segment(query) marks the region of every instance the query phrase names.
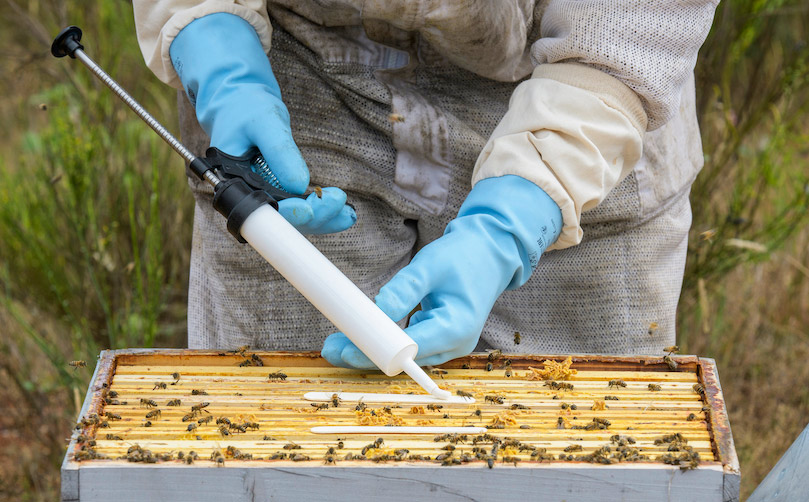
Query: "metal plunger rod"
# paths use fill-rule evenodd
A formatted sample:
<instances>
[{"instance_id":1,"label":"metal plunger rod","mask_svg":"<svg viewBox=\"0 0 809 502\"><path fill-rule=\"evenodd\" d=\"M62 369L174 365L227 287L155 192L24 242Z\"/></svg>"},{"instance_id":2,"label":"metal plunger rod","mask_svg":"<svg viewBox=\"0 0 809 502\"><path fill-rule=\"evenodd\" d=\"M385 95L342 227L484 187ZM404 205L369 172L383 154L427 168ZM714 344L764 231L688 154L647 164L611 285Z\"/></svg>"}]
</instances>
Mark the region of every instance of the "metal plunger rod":
<instances>
[{"instance_id":1,"label":"metal plunger rod","mask_svg":"<svg viewBox=\"0 0 809 502\"><path fill-rule=\"evenodd\" d=\"M69 55L80 60L94 75L106 85L164 140L178 153L190 163L194 162L198 158L182 144L111 77L82 50L82 46L78 42L82 33L77 28L73 31L63 30L64 55ZM204 180L215 187L221 180L213 171L209 170L203 173ZM71 41L74 45L70 45Z\"/></svg>"}]
</instances>

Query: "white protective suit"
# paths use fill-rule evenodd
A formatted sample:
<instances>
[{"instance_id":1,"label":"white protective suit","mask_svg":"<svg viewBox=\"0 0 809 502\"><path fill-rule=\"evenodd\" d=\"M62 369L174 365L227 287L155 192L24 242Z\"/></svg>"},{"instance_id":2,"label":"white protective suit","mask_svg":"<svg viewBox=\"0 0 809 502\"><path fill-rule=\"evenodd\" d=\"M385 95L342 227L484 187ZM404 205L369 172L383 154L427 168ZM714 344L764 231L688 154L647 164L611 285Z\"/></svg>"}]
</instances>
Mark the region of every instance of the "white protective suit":
<instances>
[{"instance_id":1,"label":"white protective suit","mask_svg":"<svg viewBox=\"0 0 809 502\"><path fill-rule=\"evenodd\" d=\"M440 236L476 180L512 173L533 181L552 197L562 210L564 226L560 239L545 253L528 284L502 295L486 323L479 348L495 347L518 352L656 353L674 342L675 312L681 287L690 217L688 191L703 162L695 108L693 70L698 50L709 31L717 1L557 0L450 1L446 0L325 0L134 1L139 41L147 64L161 80L181 89L169 57L169 45L180 30L194 19L219 11L240 15L254 27L268 54L291 116L293 135L310 168L312 185L341 187L358 213L358 222L347 231L310 239L368 294L372 295L425 244ZM211 188L191 179L197 203L189 300L189 345L193 348L250 346L276 349L317 350L334 328L252 250L235 242L225 229L225 221L211 207ZM209 142L197 124L190 104L181 98L182 137L200 155ZM516 346L514 332L521 332L521 344Z\"/></svg>"}]
</instances>

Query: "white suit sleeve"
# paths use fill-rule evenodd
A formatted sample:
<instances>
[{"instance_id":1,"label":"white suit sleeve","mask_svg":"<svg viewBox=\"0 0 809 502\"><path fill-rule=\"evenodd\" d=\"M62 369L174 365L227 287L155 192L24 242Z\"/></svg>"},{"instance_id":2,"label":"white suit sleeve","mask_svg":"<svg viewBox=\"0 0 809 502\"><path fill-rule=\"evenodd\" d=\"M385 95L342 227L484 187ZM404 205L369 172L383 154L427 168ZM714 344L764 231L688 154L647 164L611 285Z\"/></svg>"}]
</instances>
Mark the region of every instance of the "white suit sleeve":
<instances>
[{"instance_id":1,"label":"white suit sleeve","mask_svg":"<svg viewBox=\"0 0 809 502\"><path fill-rule=\"evenodd\" d=\"M664 0L644 1L552 0L545 4L541 16L541 37L532 45L532 57L537 65L530 79L519 85L513 94L507 112L485 146L475 166L472 183L489 177L516 174L534 182L553 198L561 208L564 222L562 234L549 250L569 247L580 243L583 234L580 224L582 211L595 207L632 170L642 154L643 137L646 131L659 127L671 118L679 107L679 96L694 67L698 51L709 31L717 0L674 2Z\"/></svg>"},{"instance_id":2,"label":"white suit sleeve","mask_svg":"<svg viewBox=\"0 0 809 502\"><path fill-rule=\"evenodd\" d=\"M203 1L185 0L134 0L133 5L137 35L142 54L147 65L160 80L176 88L183 88L170 60L169 49L174 37L187 25L195 19L214 13L225 12L242 17L254 27L266 52L270 50L271 27L266 8L266 0L207 0Z\"/></svg>"}]
</instances>

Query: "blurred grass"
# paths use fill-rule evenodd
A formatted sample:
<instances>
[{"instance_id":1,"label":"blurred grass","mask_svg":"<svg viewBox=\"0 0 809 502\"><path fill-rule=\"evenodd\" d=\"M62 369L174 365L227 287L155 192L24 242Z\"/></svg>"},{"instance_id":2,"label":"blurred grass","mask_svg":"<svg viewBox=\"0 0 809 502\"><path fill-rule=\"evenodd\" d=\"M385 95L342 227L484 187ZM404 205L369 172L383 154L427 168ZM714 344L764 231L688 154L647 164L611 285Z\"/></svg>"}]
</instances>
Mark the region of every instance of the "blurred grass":
<instances>
[{"instance_id":1,"label":"blurred grass","mask_svg":"<svg viewBox=\"0 0 809 502\"><path fill-rule=\"evenodd\" d=\"M0 58L0 117L7 126L0 151L0 401L19 403L0 414L0 499L51 500L58 498L59 466L69 432L86 389L94 356L103 348L184 345L185 309L192 201L186 190L182 161L78 63L52 59L47 51L53 34L69 23L83 27L87 52L171 130L176 130L175 94L146 70L136 44L130 4L124 1L80 2L0 0L0 13L7 22L0 39L6 49ZM809 231L807 225L809 129L804 122L809 99L807 32L809 8L798 0L737 0L720 3L714 27L701 53L697 69L699 110L707 166L692 189L694 220L679 316L679 337L683 351L717 359L742 469L742 497L749 494L809 420L809 266ZM75 371L66 364L72 359L87 359L90 369Z\"/></svg>"}]
</instances>

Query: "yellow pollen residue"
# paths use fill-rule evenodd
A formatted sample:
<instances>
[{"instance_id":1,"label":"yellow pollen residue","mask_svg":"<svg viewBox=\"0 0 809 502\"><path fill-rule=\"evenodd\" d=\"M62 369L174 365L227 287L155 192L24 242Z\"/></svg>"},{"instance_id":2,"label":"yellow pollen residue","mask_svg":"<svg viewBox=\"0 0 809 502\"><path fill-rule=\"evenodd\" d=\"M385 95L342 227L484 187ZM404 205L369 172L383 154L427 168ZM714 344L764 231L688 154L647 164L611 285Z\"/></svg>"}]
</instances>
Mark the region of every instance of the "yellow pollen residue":
<instances>
[{"instance_id":1,"label":"yellow pollen residue","mask_svg":"<svg viewBox=\"0 0 809 502\"><path fill-rule=\"evenodd\" d=\"M572 375L576 374L578 370L571 369L572 361L572 357L569 356L566 360L561 363L553 360L544 360L542 369L535 368L529 366L529 372L524 375L525 378L529 380L566 380Z\"/></svg>"},{"instance_id":2,"label":"yellow pollen residue","mask_svg":"<svg viewBox=\"0 0 809 502\"><path fill-rule=\"evenodd\" d=\"M411 414L426 414L426 409L422 406L412 406L409 412Z\"/></svg>"},{"instance_id":3,"label":"yellow pollen residue","mask_svg":"<svg viewBox=\"0 0 809 502\"><path fill-rule=\"evenodd\" d=\"M499 413L492 418L491 425L495 426L500 425L517 425L517 421L514 413L510 410L506 410L500 413Z\"/></svg>"},{"instance_id":4,"label":"yellow pollen residue","mask_svg":"<svg viewBox=\"0 0 809 502\"><path fill-rule=\"evenodd\" d=\"M433 425L436 423L432 420L417 420L416 424L420 426L428 426Z\"/></svg>"},{"instance_id":5,"label":"yellow pollen residue","mask_svg":"<svg viewBox=\"0 0 809 502\"><path fill-rule=\"evenodd\" d=\"M596 411L602 411L608 409L604 400L594 400L592 407L591 405L591 410Z\"/></svg>"},{"instance_id":6,"label":"yellow pollen residue","mask_svg":"<svg viewBox=\"0 0 809 502\"><path fill-rule=\"evenodd\" d=\"M371 409L367 409L355 412L358 425L381 425L385 426L404 425L404 420L393 415L392 412L386 410L385 408Z\"/></svg>"}]
</instances>

